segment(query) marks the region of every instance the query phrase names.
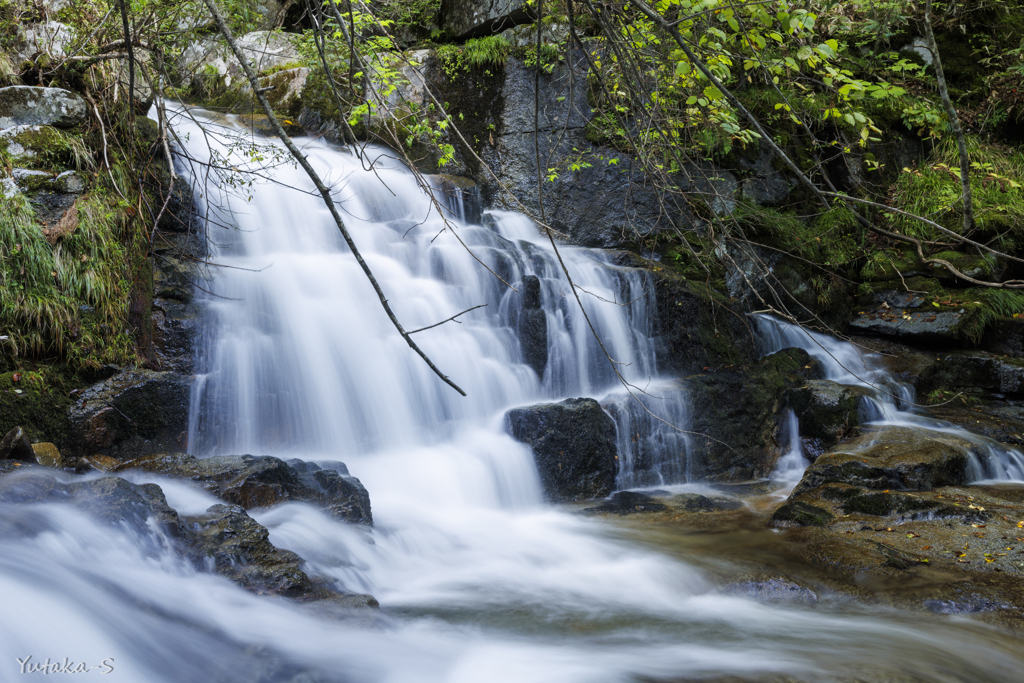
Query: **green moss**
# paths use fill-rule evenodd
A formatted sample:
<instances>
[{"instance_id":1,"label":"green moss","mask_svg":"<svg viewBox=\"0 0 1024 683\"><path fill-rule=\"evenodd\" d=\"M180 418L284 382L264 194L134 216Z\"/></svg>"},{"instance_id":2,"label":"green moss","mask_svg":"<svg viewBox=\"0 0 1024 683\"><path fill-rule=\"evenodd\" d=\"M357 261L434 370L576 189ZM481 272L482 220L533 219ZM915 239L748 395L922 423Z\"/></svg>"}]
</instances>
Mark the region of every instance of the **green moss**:
<instances>
[{"instance_id":1,"label":"green moss","mask_svg":"<svg viewBox=\"0 0 1024 683\"><path fill-rule=\"evenodd\" d=\"M72 400L64 384L47 377L47 373L18 371L18 381L14 381L15 373L0 373L0 433L5 434L16 426L22 427L31 441L47 441L60 444L65 441L68 430L66 416Z\"/></svg>"}]
</instances>

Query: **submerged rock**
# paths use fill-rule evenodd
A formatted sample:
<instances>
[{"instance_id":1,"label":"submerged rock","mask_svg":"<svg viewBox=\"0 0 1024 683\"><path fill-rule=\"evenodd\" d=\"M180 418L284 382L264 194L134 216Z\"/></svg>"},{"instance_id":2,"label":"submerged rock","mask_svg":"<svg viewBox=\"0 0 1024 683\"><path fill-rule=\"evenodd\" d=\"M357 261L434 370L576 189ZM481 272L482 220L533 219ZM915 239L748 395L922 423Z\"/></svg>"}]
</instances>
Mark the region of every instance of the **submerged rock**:
<instances>
[{"instance_id":1,"label":"submerged rock","mask_svg":"<svg viewBox=\"0 0 1024 683\"><path fill-rule=\"evenodd\" d=\"M83 123L87 116L86 104L83 98L65 89L24 86L18 85L0 88L0 128L10 128L16 126L52 125L61 128L68 128Z\"/></svg>"},{"instance_id":2,"label":"submerged rock","mask_svg":"<svg viewBox=\"0 0 1024 683\"><path fill-rule=\"evenodd\" d=\"M735 582L728 584L721 589L722 593L732 596L748 598L763 602L773 603L778 602L813 604L818 603L818 596L815 592L784 577L767 577Z\"/></svg>"},{"instance_id":3,"label":"submerged rock","mask_svg":"<svg viewBox=\"0 0 1024 683\"><path fill-rule=\"evenodd\" d=\"M621 491L612 495L610 499L600 505L584 509L583 513L610 513L623 515L644 512L659 512L668 509L666 505L647 495L631 491Z\"/></svg>"},{"instance_id":4,"label":"submerged rock","mask_svg":"<svg viewBox=\"0 0 1024 683\"><path fill-rule=\"evenodd\" d=\"M170 547L201 570L214 571L255 593L279 595L305 601L327 601L339 608L352 609L378 606L371 596L347 594L338 591L330 579L310 577L302 568L303 560L295 553L277 548L270 542L268 530L250 517L239 505L216 504L200 515L181 516L168 505L162 490L155 484L135 484L119 477L110 476L91 480L60 481L47 471L36 469L17 475L13 474L0 479L0 502L7 505L53 503L72 506L104 524L133 531L153 550ZM34 524L0 525L0 532L32 533L45 527L43 520Z\"/></svg>"},{"instance_id":5,"label":"submerged rock","mask_svg":"<svg viewBox=\"0 0 1024 683\"><path fill-rule=\"evenodd\" d=\"M66 455L79 456L108 455L125 460L156 453L181 450L186 446L192 377L172 372L159 372L147 370L127 370L91 387L78 396L69 413L71 436L66 445Z\"/></svg>"},{"instance_id":6,"label":"submerged rock","mask_svg":"<svg viewBox=\"0 0 1024 683\"><path fill-rule=\"evenodd\" d=\"M514 438L529 445L533 451L543 486L549 498L554 501L570 501L604 497L611 493L615 482L616 466L615 424L593 398L566 399L558 404L544 404L510 410L505 415L506 428Z\"/></svg>"},{"instance_id":7,"label":"submerged rock","mask_svg":"<svg viewBox=\"0 0 1024 683\"><path fill-rule=\"evenodd\" d=\"M694 493L685 493L675 495L668 499L669 504L688 512L712 512L734 510L742 508L743 504L739 501L731 498L719 497L713 498Z\"/></svg>"},{"instance_id":8,"label":"submerged rock","mask_svg":"<svg viewBox=\"0 0 1024 683\"><path fill-rule=\"evenodd\" d=\"M342 463L324 463L325 467L297 460L287 462L272 456L231 455L200 458L182 453L153 455L125 462L118 467L118 471L137 470L184 478L196 483L212 494L232 504L241 506L246 509L264 507L287 501L310 503L322 508L336 518L353 523L372 524L369 496L359 480L350 476Z\"/></svg>"}]
</instances>

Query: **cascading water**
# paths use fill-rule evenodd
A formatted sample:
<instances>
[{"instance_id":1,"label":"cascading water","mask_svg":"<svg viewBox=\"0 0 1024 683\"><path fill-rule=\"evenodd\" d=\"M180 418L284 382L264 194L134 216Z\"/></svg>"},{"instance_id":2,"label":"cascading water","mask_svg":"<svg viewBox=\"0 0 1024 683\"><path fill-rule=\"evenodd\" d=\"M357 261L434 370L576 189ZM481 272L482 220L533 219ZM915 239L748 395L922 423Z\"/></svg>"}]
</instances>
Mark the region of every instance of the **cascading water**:
<instances>
[{"instance_id":1,"label":"cascading water","mask_svg":"<svg viewBox=\"0 0 1024 683\"><path fill-rule=\"evenodd\" d=\"M782 489L775 492L775 496L784 496L789 494L800 480L810 463L805 455L799 433L799 421L794 411L790 408L787 412L786 428L785 433L788 440L788 451L780 457L771 478L775 482L782 485Z\"/></svg>"},{"instance_id":2,"label":"cascading water","mask_svg":"<svg viewBox=\"0 0 1024 683\"><path fill-rule=\"evenodd\" d=\"M1017 640L982 626L824 599L816 606L768 605L719 593L703 570L637 542L636 535L607 523L543 505L530 452L502 433L501 414L509 406L566 396L609 396L608 405L621 405L613 376L545 247L526 218L492 212L492 227L442 226L406 170L383 160L369 173L347 152L304 140L310 161L339 184L338 198L357 242L407 327L428 326L482 302L489 306L416 336L426 352L470 394L463 399L439 381L397 337L303 176L286 165L252 185L252 203L203 181L214 263L210 289L190 445L197 454L249 452L344 460L372 493L374 529L340 523L305 505L290 503L254 513L276 546L300 553L313 572L380 599L383 614L340 618L312 607L253 595L217 575L199 572L169 551L159 532L107 526L55 503L0 507L0 680L22 680L17 659L72 658L94 664L113 658L113 673L99 668L79 678L122 682L571 683L628 683L733 676L836 680L1017 681L1023 663ZM610 301L638 301L625 308L583 295L592 320L627 378L660 398L651 409L667 420L685 418L656 374L649 350L649 303L641 273L614 269L600 253L566 248L567 265L581 288ZM548 363L542 379L522 361L514 325L519 297L480 267L452 237L452 229L503 278L516 285L529 273L539 275L548 330ZM629 478L681 480L685 442L667 432L636 448ZM136 475L135 481L158 481L171 507L190 515L217 501L182 483ZM192 158L210 159L206 136L180 116L174 123ZM230 164L243 168L243 151L211 136ZM633 413L619 430L635 435L645 428Z\"/></svg>"},{"instance_id":3,"label":"cascading water","mask_svg":"<svg viewBox=\"0 0 1024 683\"><path fill-rule=\"evenodd\" d=\"M766 354L793 347L802 348L823 365L827 379L843 384L862 386L871 390L873 395L865 399L863 409L870 424L878 426L900 426L954 435L975 445L981 456L970 453L971 474L974 481L1024 481L1024 454L985 437L971 433L948 422L927 417L915 411L915 392L913 386L897 381L871 355L861 352L854 344L841 341L765 315L756 316Z\"/></svg>"}]
</instances>

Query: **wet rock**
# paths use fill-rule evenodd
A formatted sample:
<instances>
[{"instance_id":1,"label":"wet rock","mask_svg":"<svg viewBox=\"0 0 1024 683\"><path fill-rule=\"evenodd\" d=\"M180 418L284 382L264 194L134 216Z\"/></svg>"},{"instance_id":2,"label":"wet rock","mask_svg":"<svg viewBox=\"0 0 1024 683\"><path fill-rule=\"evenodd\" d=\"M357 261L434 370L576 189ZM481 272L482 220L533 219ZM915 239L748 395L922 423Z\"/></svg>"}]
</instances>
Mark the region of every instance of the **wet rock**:
<instances>
[{"instance_id":1,"label":"wet rock","mask_svg":"<svg viewBox=\"0 0 1024 683\"><path fill-rule=\"evenodd\" d=\"M156 453L181 450L186 446L190 395L192 378L178 373L143 370L127 370L89 388L79 395L69 412L71 437L65 447L65 455L74 456L108 455L125 460Z\"/></svg>"},{"instance_id":2,"label":"wet rock","mask_svg":"<svg viewBox=\"0 0 1024 683\"><path fill-rule=\"evenodd\" d=\"M268 530L251 518L241 506L218 504L210 507L204 514L184 517L192 536L190 550L200 558L206 557L212 560L215 571L254 593L298 597L312 591L316 587L301 567L302 560L296 553L276 548L270 543Z\"/></svg>"},{"instance_id":3,"label":"wet rock","mask_svg":"<svg viewBox=\"0 0 1024 683\"><path fill-rule=\"evenodd\" d=\"M115 476L83 481L61 482L45 471L37 470L17 477L6 477L0 481L0 502L12 504L25 504L49 502L58 502L75 507L104 523L114 526L126 526L141 536L152 538L152 532L148 522L151 518L157 527L173 539L181 539L187 535L182 526L176 511L169 507L161 489L155 484L137 485Z\"/></svg>"},{"instance_id":4,"label":"wet rock","mask_svg":"<svg viewBox=\"0 0 1024 683\"><path fill-rule=\"evenodd\" d=\"M672 496L667 501L674 507L689 512L711 512L735 510L744 507L741 502L732 498L718 497L710 498L696 493L685 493Z\"/></svg>"},{"instance_id":5,"label":"wet rock","mask_svg":"<svg viewBox=\"0 0 1024 683\"><path fill-rule=\"evenodd\" d=\"M810 460L831 449L853 434L855 429L861 422L861 400L872 394L867 388L840 384L829 380L810 380L801 386L796 387L789 392L790 405L797 416L805 453Z\"/></svg>"},{"instance_id":6,"label":"wet rock","mask_svg":"<svg viewBox=\"0 0 1024 683\"><path fill-rule=\"evenodd\" d=\"M506 428L514 438L529 445L533 451L543 486L549 498L555 501L569 501L605 497L611 492L615 482L616 466L615 424L593 398L566 399L558 404L544 404L510 410L505 415Z\"/></svg>"},{"instance_id":7,"label":"wet rock","mask_svg":"<svg viewBox=\"0 0 1024 683\"><path fill-rule=\"evenodd\" d=\"M307 462L297 459L291 459L287 463L296 470L302 483L311 491L316 492L315 500L332 516L353 523L372 525L372 518L369 494L358 478L351 476L345 464L337 461Z\"/></svg>"},{"instance_id":8,"label":"wet rock","mask_svg":"<svg viewBox=\"0 0 1024 683\"><path fill-rule=\"evenodd\" d=\"M844 483L871 489L921 490L966 483L971 459L984 457L977 446L969 441L954 435L926 430L903 427L883 427L866 433L819 457L807 470L794 495L813 489L830 482Z\"/></svg>"},{"instance_id":9,"label":"wet rock","mask_svg":"<svg viewBox=\"0 0 1024 683\"><path fill-rule=\"evenodd\" d=\"M519 320L517 329L524 360L537 374L539 379L543 378L548 359L547 350L548 343L547 328L547 317L545 312L541 307L541 284L539 278L533 275L528 275L523 277L522 286L522 305L519 315Z\"/></svg>"},{"instance_id":10,"label":"wet rock","mask_svg":"<svg viewBox=\"0 0 1024 683\"><path fill-rule=\"evenodd\" d=\"M909 288L924 291L934 291L937 286L936 281L925 278L914 278L905 285L898 281L875 287L873 291L858 300L858 313L849 323L852 332L856 333L891 337L911 343L961 345L965 329L973 316L967 307L948 307L936 309L930 305L931 295L905 291Z\"/></svg>"},{"instance_id":11,"label":"wet rock","mask_svg":"<svg viewBox=\"0 0 1024 683\"><path fill-rule=\"evenodd\" d=\"M766 577L727 584L720 591L727 595L753 599L760 602L773 603L798 603L808 605L818 603L818 596L815 592L784 577Z\"/></svg>"},{"instance_id":12,"label":"wet rock","mask_svg":"<svg viewBox=\"0 0 1024 683\"><path fill-rule=\"evenodd\" d=\"M37 463L42 466L61 469L64 465L64 461L60 451L55 445L51 443L42 442L31 445Z\"/></svg>"},{"instance_id":13,"label":"wet rock","mask_svg":"<svg viewBox=\"0 0 1024 683\"><path fill-rule=\"evenodd\" d=\"M610 499L598 506L586 508L582 512L591 514L600 513L608 513L621 515L645 512L658 512L666 510L667 506L648 495L631 491L621 491L612 495Z\"/></svg>"},{"instance_id":14,"label":"wet rock","mask_svg":"<svg viewBox=\"0 0 1024 683\"><path fill-rule=\"evenodd\" d=\"M194 482L221 499L247 509L265 507L287 501L310 503L324 509L335 518L355 523L372 524L369 495L358 479L350 476L342 463L323 463L326 467L297 460L287 463L281 459L269 456L234 455L199 458L181 453L171 453L148 456L122 463L117 471L138 470L187 479Z\"/></svg>"},{"instance_id":15,"label":"wet rock","mask_svg":"<svg viewBox=\"0 0 1024 683\"><path fill-rule=\"evenodd\" d=\"M807 526L825 526L834 520L834 516L826 510L800 501L788 501L774 512L769 523L770 526L778 527Z\"/></svg>"},{"instance_id":16,"label":"wet rock","mask_svg":"<svg viewBox=\"0 0 1024 683\"><path fill-rule=\"evenodd\" d=\"M972 393L995 393L1016 397L1024 396L1024 360L1002 358L978 352L947 355L924 370L919 377L917 383L918 395L925 396L934 391L941 390L952 392L966 391Z\"/></svg>"},{"instance_id":17,"label":"wet rock","mask_svg":"<svg viewBox=\"0 0 1024 683\"><path fill-rule=\"evenodd\" d=\"M846 490L847 495L842 503L843 510L848 513L884 517L898 514L901 520L927 520L957 518L972 522L983 522L989 518L987 513L966 508L959 508L936 500L907 495L901 493L869 492L854 488ZM823 492L822 496L829 497L828 492Z\"/></svg>"},{"instance_id":18,"label":"wet rock","mask_svg":"<svg viewBox=\"0 0 1024 683\"><path fill-rule=\"evenodd\" d=\"M721 480L739 480L767 476L781 452L780 429L785 410L787 393L791 387L822 376L821 366L803 350L791 348L766 357L756 364L712 368L684 379L691 396L690 418L691 444L690 454L696 470L702 477Z\"/></svg>"},{"instance_id":19,"label":"wet rock","mask_svg":"<svg viewBox=\"0 0 1024 683\"><path fill-rule=\"evenodd\" d=\"M23 462L35 463L36 461L34 452L31 444L21 427L13 427L4 437L0 443L0 460L15 460Z\"/></svg>"},{"instance_id":20,"label":"wet rock","mask_svg":"<svg viewBox=\"0 0 1024 683\"><path fill-rule=\"evenodd\" d=\"M1005 609L1013 609L1013 605L1007 601L975 593L968 590L955 590L956 595L952 596L948 599L933 599L924 601L923 606L933 613L951 615L974 614Z\"/></svg>"},{"instance_id":21,"label":"wet rock","mask_svg":"<svg viewBox=\"0 0 1024 683\"><path fill-rule=\"evenodd\" d=\"M70 128L85 121L87 114L86 103L80 96L72 92L58 88L48 88L25 86L10 86L0 89L0 128L10 128L16 126L50 125L60 128Z\"/></svg>"},{"instance_id":22,"label":"wet rock","mask_svg":"<svg viewBox=\"0 0 1024 683\"><path fill-rule=\"evenodd\" d=\"M444 205L461 209L466 223L476 225L480 224L482 220L482 206L479 188L472 179L459 176L444 174L424 175L431 186L441 193Z\"/></svg>"},{"instance_id":23,"label":"wet rock","mask_svg":"<svg viewBox=\"0 0 1024 683\"><path fill-rule=\"evenodd\" d=\"M206 256L205 243L196 230L190 230L192 221L191 195L172 200L175 219L172 224L163 227L154 240L153 287L152 321L153 325L153 357L160 369L188 375L194 373L196 335L198 331L199 307L193 295L197 284L202 287L207 275L201 269Z\"/></svg>"}]
</instances>

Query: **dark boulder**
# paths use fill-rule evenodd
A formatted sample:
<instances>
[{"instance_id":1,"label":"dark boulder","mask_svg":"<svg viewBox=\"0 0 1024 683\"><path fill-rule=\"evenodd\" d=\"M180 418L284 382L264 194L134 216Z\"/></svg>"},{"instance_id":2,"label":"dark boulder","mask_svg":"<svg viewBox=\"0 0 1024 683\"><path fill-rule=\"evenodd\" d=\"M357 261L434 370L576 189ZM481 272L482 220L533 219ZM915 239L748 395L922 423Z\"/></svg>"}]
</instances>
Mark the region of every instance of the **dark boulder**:
<instances>
[{"instance_id":1,"label":"dark boulder","mask_svg":"<svg viewBox=\"0 0 1024 683\"><path fill-rule=\"evenodd\" d=\"M549 498L555 501L570 501L604 497L610 494L615 483L616 467L615 425L595 399L579 398L566 400L556 404L544 404L510 410L505 415L506 428L514 438L529 445L533 451L543 486Z\"/></svg>"},{"instance_id":2,"label":"dark boulder","mask_svg":"<svg viewBox=\"0 0 1024 683\"><path fill-rule=\"evenodd\" d=\"M828 380L810 380L790 390L789 395L790 406L797 416L805 453L812 461L821 454L831 449L850 436L861 422L861 400L872 393L864 387L844 385Z\"/></svg>"},{"instance_id":3,"label":"dark boulder","mask_svg":"<svg viewBox=\"0 0 1024 683\"><path fill-rule=\"evenodd\" d=\"M146 370L127 370L89 388L77 397L69 412L71 435L64 449L66 456L108 455L125 460L156 453L181 450L186 446L192 377L172 372L158 372Z\"/></svg>"},{"instance_id":4,"label":"dark boulder","mask_svg":"<svg viewBox=\"0 0 1024 683\"><path fill-rule=\"evenodd\" d=\"M87 116L86 102L79 95L63 89L26 86L10 86L0 89L0 128L9 128L20 125L50 125L62 128L69 128L84 122Z\"/></svg>"},{"instance_id":5,"label":"dark boulder","mask_svg":"<svg viewBox=\"0 0 1024 683\"><path fill-rule=\"evenodd\" d=\"M547 315L541 306L541 284L539 278L534 275L528 275L523 278L522 285L522 306L519 314L518 331L524 361L537 373L539 379L543 379L548 357Z\"/></svg>"},{"instance_id":6,"label":"dark boulder","mask_svg":"<svg viewBox=\"0 0 1024 683\"><path fill-rule=\"evenodd\" d=\"M31 444L21 427L14 427L5 435L0 443L0 460L15 460L25 462L36 463L35 455Z\"/></svg>"},{"instance_id":7,"label":"dark boulder","mask_svg":"<svg viewBox=\"0 0 1024 683\"><path fill-rule=\"evenodd\" d=\"M600 505L584 509L583 512L591 514L600 513L607 513L624 515L642 512L660 512L668 509L666 505L647 495L631 491L621 491L612 495L610 499Z\"/></svg>"},{"instance_id":8,"label":"dark boulder","mask_svg":"<svg viewBox=\"0 0 1024 683\"><path fill-rule=\"evenodd\" d=\"M198 484L209 492L227 502L247 509L265 507L286 501L305 502L322 508L336 518L355 523L372 524L369 496L357 478L349 476L342 463L332 463L325 467L297 460L287 463L279 458L268 456L235 455L200 458L181 453L153 455L125 462L117 470L138 470L188 479Z\"/></svg>"}]
</instances>

